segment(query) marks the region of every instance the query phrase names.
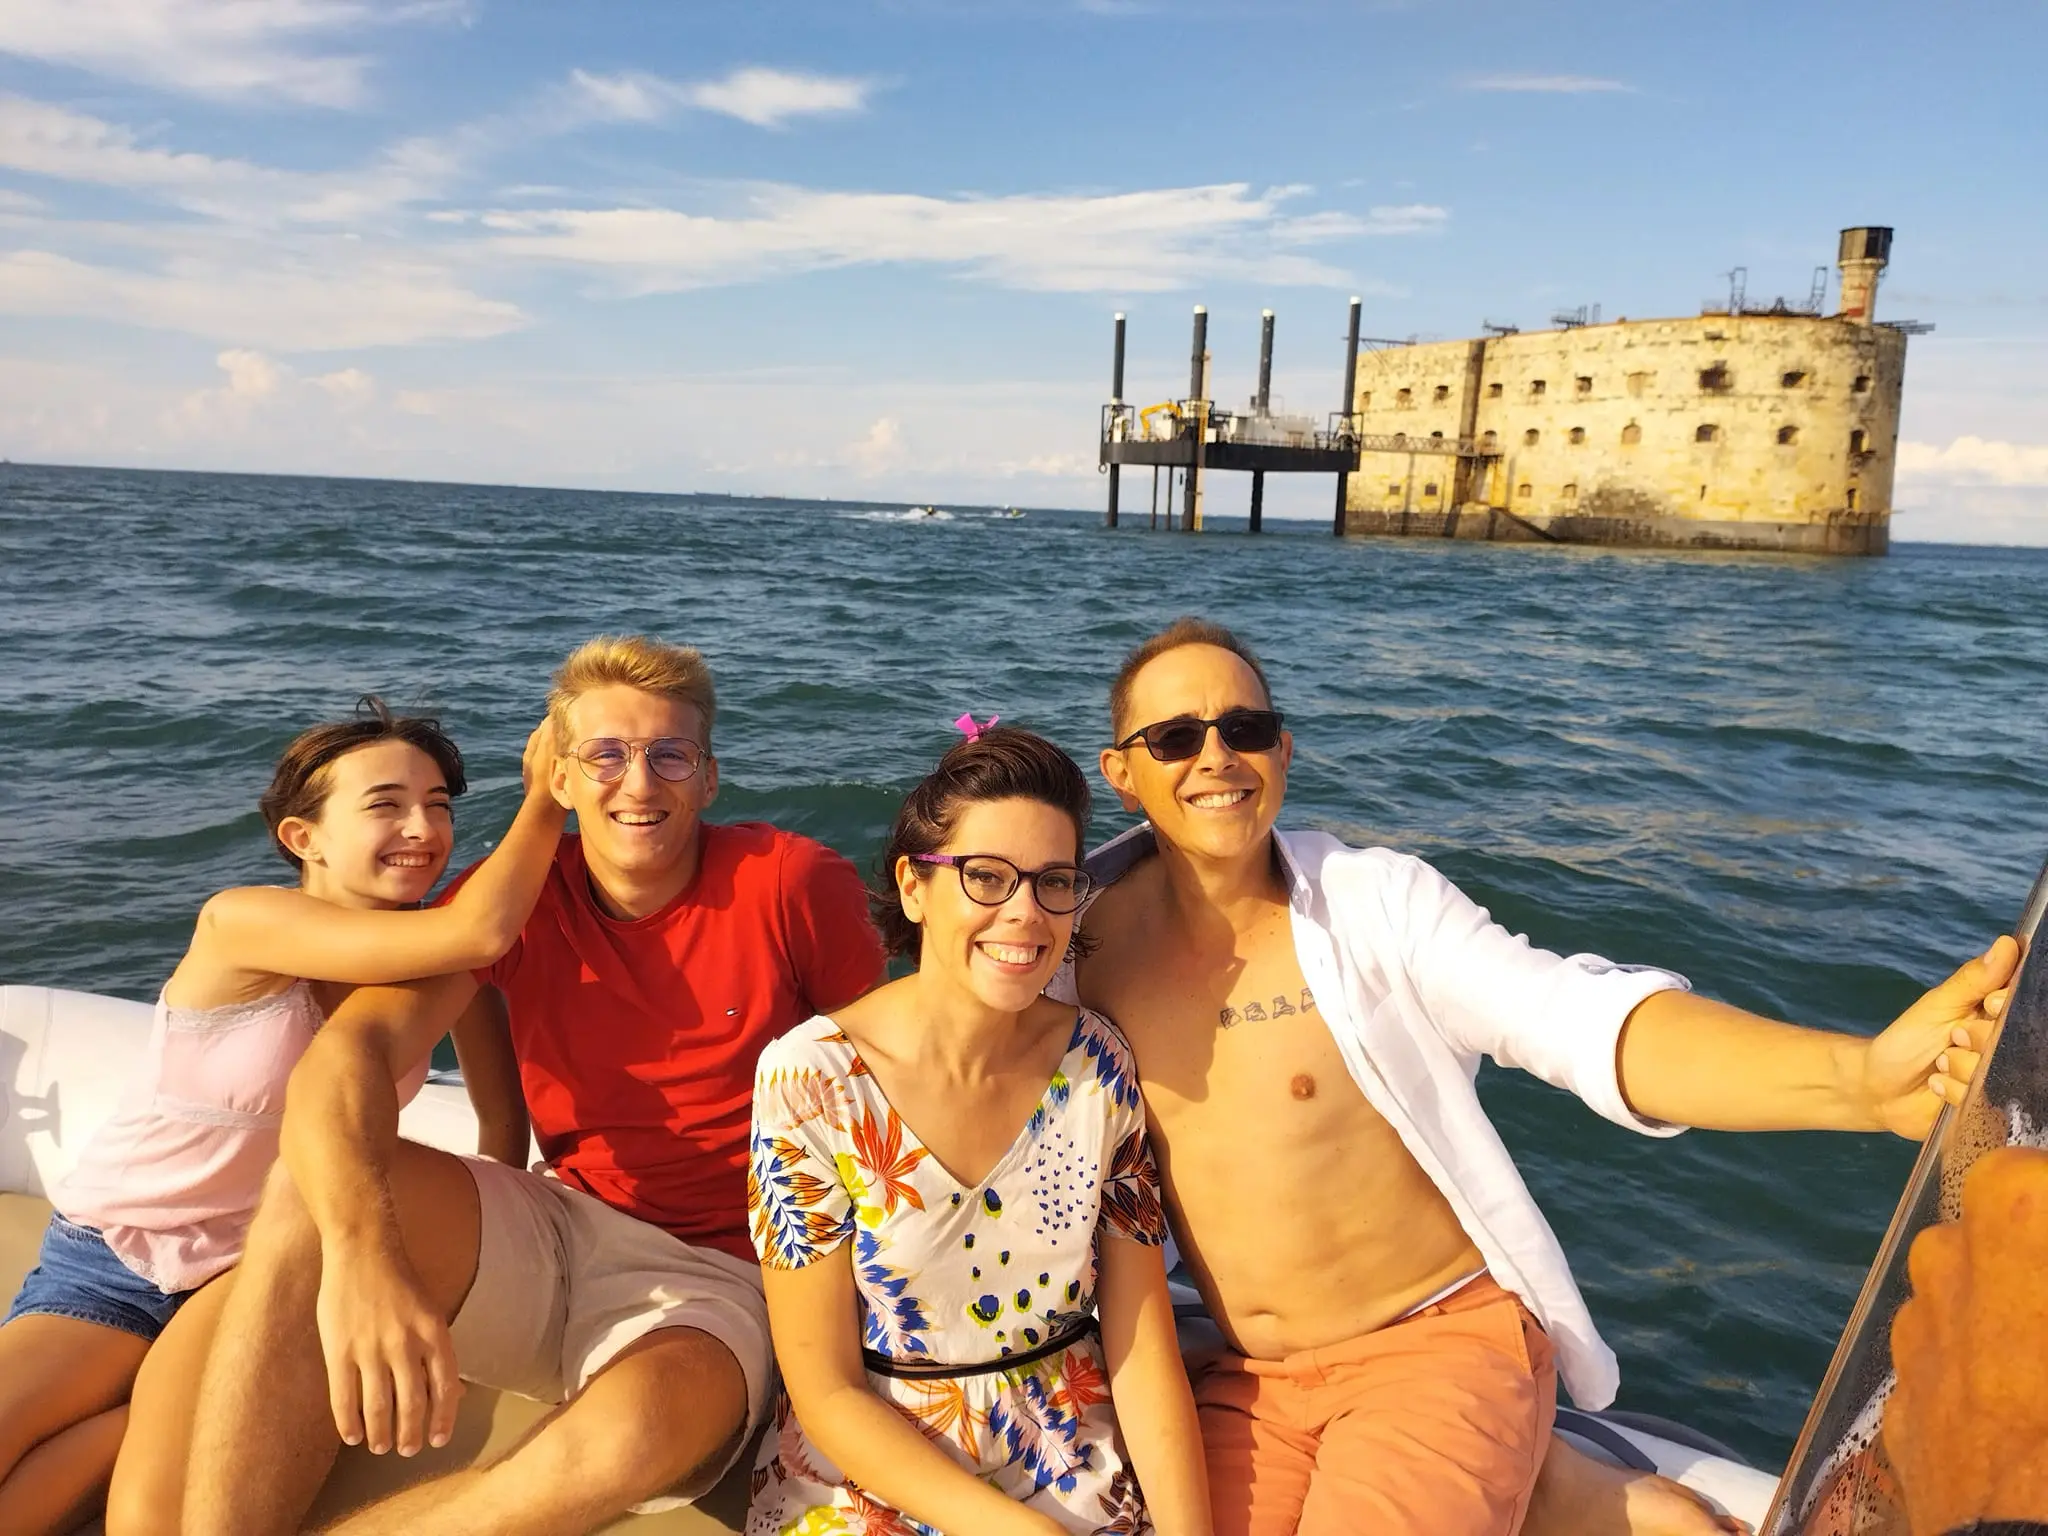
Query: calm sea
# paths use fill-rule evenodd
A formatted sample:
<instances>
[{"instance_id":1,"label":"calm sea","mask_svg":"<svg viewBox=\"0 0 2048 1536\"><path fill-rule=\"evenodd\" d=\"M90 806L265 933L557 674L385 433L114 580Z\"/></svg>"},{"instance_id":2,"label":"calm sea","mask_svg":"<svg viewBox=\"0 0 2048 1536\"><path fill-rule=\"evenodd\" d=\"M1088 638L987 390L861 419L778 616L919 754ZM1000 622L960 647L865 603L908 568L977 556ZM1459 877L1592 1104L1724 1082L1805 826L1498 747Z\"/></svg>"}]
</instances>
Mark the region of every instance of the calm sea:
<instances>
[{"instance_id":1,"label":"calm sea","mask_svg":"<svg viewBox=\"0 0 2048 1536\"><path fill-rule=\"evenodd\" d=\"M1174 615L1197 611L1234 625L1264 653L1298 740L1291 821L1423 854L1538 943L1679 968L1715 997L1805 1023L1867 1031L2011 922L2048 842L2048 730L2035 685L2048 652L2048 552L1908 546L1877 562L1336 540L1299 525L1259 538L1103 532L1094 514L956 509L944 520L866 506L303 479L10 468L0 483L0 979L151 997L206 895L227 884L282 879L254 806L275 752L294 731L373 690L441 712L474 766L457 862L479 855L516 806L517 758L556 659L595 631L640 630L702 646L720 677L724 817L770 819L868 859L902 791L954 737L947 723L966 707L1041 729L1088 762L1105 732L1105 683L1124 649ZM1788 1451L1911 1162L1906 1145L1879 1137L1693 1135L1641 1141L1520 1074L1489 1073L1486 1100L1564 1243L1624 1371L1622 1404L1684 1419L1776 1467ZM1123 824L1103 794L1101 830Z\"/></svg>"}]
</instances>

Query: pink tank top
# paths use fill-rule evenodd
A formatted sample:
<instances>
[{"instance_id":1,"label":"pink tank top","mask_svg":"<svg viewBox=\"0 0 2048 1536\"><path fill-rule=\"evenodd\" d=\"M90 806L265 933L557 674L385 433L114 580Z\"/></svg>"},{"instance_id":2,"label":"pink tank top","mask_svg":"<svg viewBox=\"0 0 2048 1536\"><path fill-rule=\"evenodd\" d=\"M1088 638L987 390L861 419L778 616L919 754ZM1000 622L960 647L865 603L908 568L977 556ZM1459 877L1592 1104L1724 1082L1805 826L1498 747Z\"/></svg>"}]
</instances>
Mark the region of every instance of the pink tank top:
<instances>
[{"instance_id":1,"label":"pink tank top","mask_svg":"<svg viewBox=\"0 0 2048 1536\"><path fill-rule=\"evenodd\" d=\"M324 1020L307 982L300 980L272 997L207 1009L174 1009L159 998L144 1062L112 1118L88 1143L76 1168L51 1191L52 1204L69 1219L97 1229L124 1265L168 1294L193 1289L236 1263L266 1177L278 1154L287 1078ZM424 1058L399 1086L401 1103L409 1102L424 1081L430 1063Z\"/></svg>"}]
</instances>

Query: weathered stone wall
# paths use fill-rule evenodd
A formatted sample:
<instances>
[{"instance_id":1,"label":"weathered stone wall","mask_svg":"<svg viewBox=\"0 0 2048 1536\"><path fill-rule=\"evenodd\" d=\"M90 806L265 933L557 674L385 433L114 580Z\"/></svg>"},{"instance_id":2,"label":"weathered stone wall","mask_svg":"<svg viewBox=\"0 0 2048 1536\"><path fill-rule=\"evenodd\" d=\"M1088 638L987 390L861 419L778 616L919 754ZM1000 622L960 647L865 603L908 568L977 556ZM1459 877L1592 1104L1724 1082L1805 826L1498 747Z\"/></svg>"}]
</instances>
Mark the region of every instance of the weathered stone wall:
<instances>
[{"instance_id":1,"label":"weathered stone wall","mask_svg":"<svg viewBox=\"0 0 2048 1536\"><path fill-rule=\"evenodd\" d=\"M1466 465L1446 453L1366 451L1349 484L1347 526L1353 532L1883 553L1888 537L1906 337L1899 331L1836 318L1709 315L1696 318L1615 323L1486 339L1385 348L1360 355L1356 406L1366 435L1457 441L1462 432L1496 455Z\"/></svg>"}]
</instances>

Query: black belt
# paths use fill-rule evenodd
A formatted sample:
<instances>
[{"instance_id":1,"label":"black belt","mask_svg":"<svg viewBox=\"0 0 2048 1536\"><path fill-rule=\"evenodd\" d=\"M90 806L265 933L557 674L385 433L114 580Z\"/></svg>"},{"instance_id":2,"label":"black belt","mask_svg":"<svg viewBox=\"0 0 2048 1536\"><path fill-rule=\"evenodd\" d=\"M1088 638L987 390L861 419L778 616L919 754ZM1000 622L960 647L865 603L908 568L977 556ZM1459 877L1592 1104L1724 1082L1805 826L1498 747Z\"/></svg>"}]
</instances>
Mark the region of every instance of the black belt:
<instances>
[{"instance_id":1,"label":"black belt","mask_svg":"<svg viewBox=\"0 0 2048 1536\"><path fill-rule=\"evenodd\" d=\"M863 1348L862 1355L864 1366L869 1372L898 1379L966 1378L1022 1368L1060 1353L1076 1342L1099 1332L1098 1320L1091 1316L1078 1325L1055 1335L1044 1343L1022 1352L1014 1353L989 1361L960 1365L888 1357Z\"/></svg>"}]
</instances>

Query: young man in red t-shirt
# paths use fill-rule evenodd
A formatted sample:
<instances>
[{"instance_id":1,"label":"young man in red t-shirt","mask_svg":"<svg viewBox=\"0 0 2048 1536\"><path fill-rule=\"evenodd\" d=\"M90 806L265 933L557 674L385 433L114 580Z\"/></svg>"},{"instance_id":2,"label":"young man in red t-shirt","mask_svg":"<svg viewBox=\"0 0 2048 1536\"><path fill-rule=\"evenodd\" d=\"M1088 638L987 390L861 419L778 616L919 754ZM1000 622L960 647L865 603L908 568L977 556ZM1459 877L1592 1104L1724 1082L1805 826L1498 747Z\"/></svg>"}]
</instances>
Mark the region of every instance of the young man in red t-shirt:
<instances>
[{"instance_id":1,"label":"young man in red t-shirt","mask_svg":"<svg viewBox=\"0 0 2048 1536\"><path fill-rule=\"evenodd\" d=\"M327 1023L293 1075L283 1133L285 1179L272 1180L203 1380L185 1502L186 1536L297 1529L342 1439L408 1455L450 1436L462 1377L568 1405L492 1467L419 1484L336 1528L350 1533L585 1530L659 1495L695 1496L717 1480L765 1409L772 1351L744 1216L751 1079L762 1046L808 1017L846 1004L881 978L882 956L855 868L820 844L758 824L711 826L700 819L717 790L711 678L697 653L636 638L592 640L563 663L549 704L562 749L554 793L579 818L517 943L487 972L357 993ZM548 1175L400 1141L393 1069L420 1057L487 985L502 991L522 1085Z\"/></svg>"}]
</instances>

